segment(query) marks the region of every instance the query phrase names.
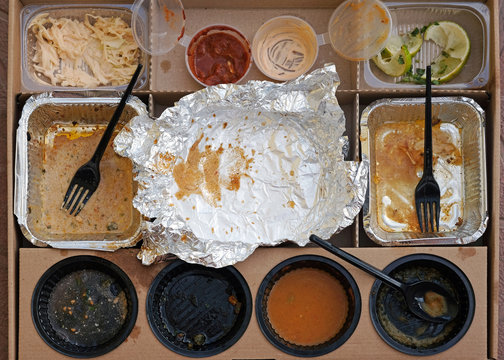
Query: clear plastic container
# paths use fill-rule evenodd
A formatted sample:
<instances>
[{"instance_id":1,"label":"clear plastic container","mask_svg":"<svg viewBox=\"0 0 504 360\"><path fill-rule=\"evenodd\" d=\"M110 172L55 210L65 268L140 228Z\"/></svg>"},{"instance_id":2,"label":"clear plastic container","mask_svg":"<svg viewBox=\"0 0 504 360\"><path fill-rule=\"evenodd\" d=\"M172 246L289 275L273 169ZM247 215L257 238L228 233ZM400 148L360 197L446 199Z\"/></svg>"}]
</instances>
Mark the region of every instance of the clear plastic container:
<instances>
[{"instance_id":1,"label":"clear plastic container","mask_svg":"<svg viewBox=\"0 0 504 360\"><path fill-rule=\"evenodd\" d=\"M455 22L465 29L469 37L471 45L471 51L467 62L459 74L449 82L433 86L439 88L468 89L475 89L484 87L488 83L489 75L490 33L489 35L490 11L484 3L469 3L455 2L453 3L386 3L393 17L394 27L394 32L398 34L406 34L417 28L421 29L432 22L446 20ZM385 74L371 61L367 61L363 64L362 77L363 88L421 88L425 85L406 82L401 82L402 77L392 77ZM424 41L420 50L412 59L413 73L419 68L425 69L443 50L431 41Z\"/></svg>"},{"instance_id":2,"label":"clear plastic container","mask_svg":"<svg viewBox=\"0 0 504 360\"><path fill-rule=\"evenodd\" d=\"M248 73L252 64L252 51L249 41L241 31L234 27L222 24L213 24L204 27L196 32L192 37L185 35L180 39L179 43L186 48L185 53L185 61L187 69L189 73L195 81L204 86L216 85L226 83L239 83Z\"/></svg>"},{"instance_id":3,"label":"clear plastic container","mask_svg":"<svg viewBox=\"0 0 504 360\"><path fill-rule=\"evenodd\" d=\"M333 13L329 22L328 31L330 42L336 52L345 59L353 61L358 61L367 60L379 53L384 47L392 31L393 21L387 6L378 0L347 0L340 5Z\"/></svg>"},{"instance_id":4,"label":"clear plastic container","mask_svg":"<svg viewBox=\"0 0 504 360\"><path fill-rule=\"evenodd\" d=\"M23 90L29 92L62 91L91 90L97 89L102 90L110 90L114 91L126 89L129 79L122 85L106 85L94 87L62 86L60 81L57 85L53 85L48 77L35 70L35 64L34 59L37 41L35 33L29 28L36 17L45 14L54 19L65 18L83 22L87 14L94 16L109 17L116 17L121 19L131 26L132 13L130 10L131 5L111 5L105 4L79 5L67 4L65 5L33 5L25 6L20 13L21 21L21 46L22 76L21 78ZM145 52L140 51L138 61L143 64L144 68L137 82L135 89L142 89L148 84L149 62L148 56ZM88 74L92 75L88 66L84 63L78 68Z\"/></svg>"},{"instance_id":5,"label":"clear plastic container","mask_svg":"<svg viewBox=\"0 0 504 360\"><path fill-rule=\"evenodd\" d=\"M183 36L185 29L185 15L183 6L180 0L136 0L133 5L132 10L133 14L132 19L132 27L134 36L136 41L142 50L154 56L168 53L177 43Z\"/></svg>"},{"instance_id":6,"label":"clear plastic container","mask_svg":"<svg viewBox=\"0 0 504 360\"><path fill-rule=\"evenodd\" d=\"M264 75L276 80L285 81L293 79L307 72L313 65L318 55L318 46L317 36L311 25L299 18L291 16L280 16L271 19L264 23L257 31L254 37L252 45L252 52L255 64Z\"/></svg>"}]
</instances>

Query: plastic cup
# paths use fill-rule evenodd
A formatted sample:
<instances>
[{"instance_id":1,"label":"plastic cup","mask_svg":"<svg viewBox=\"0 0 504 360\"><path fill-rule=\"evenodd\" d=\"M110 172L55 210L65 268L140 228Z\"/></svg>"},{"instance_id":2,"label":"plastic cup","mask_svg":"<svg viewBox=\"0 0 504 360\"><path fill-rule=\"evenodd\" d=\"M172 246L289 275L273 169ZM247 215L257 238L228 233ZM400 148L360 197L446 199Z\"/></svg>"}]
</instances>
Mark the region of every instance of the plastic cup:
<instances>
[{"instance_id":1,"label":"plastic cup","mask_svg":"<svg viewBox=\"0 0 504 360\"><path fill-rule=\"evenodd\" d=\"M318 55L319 42L317 40L317 36L313 28L305 21L299 18L291 16L280 16L271 19L266 22L259 28L254 37L252 45L252 52L255 64L264 75L276 80L285 81L293 79L307 72L313 65Z\"/></svg>"},{"instance_id":2,"label":"plastic cup","mask_svg":"<svg viewBox=\"0 0 504 360\"><path fill-rule=\"evenodd\" d=\"M151 55L160 55L169 53L183 36L185 29L185 15L183 6L180 0L135 0L132 9L132 28L134 37L138 45L142 50Z\"/></svg>"},{"instance_id":3,"label":"plastic cup","mask_svg":"<svg viewBox=\"0 0 504 360\"><path fill-rule=\"evenodd\" d=\"M378 54L384 47L392 31L392 17L386 6L378 0L347 0L340 5L333 13L329 22L328 29L328 34L329 40L335 51L342 57L348 60L355 61L367 60Z\"/></svg>"},{"instance_id":4,"label":"plastic cup","mask_svg":"<svg viewBox=\"0 0 504 360\"><path fill-rule=\"evenodd\" d=\"M185 56L186 68L195 81L204 86L208 86L229 83L238 83L245 77L250 69L252 62L252 57L250 44L246 37L237 29L229 25L217 24L213 24L205 27L196 32L194 36L190 37L186 35L178 42L186 47Z\"/></svg>"}]
</instances>

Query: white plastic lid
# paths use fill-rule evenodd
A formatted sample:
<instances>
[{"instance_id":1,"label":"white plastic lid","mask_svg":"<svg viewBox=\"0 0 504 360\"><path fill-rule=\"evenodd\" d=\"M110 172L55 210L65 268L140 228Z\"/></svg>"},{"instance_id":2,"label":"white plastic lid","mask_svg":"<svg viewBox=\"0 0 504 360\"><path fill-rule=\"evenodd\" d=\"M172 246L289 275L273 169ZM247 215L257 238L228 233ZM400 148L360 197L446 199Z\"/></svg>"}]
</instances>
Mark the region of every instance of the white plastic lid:
<instances>
[{"instance_id":1,"label":"white plastic lid","mask_svg":"<svg viewBox=\"0 0 504 360\"><path fill-rule=\"evenodd\" d=\"M390 13L386 6L378 0L347 0L340 5L333 13L329 22L328 31L330 42L336 52L345 59L353 61L358 61L367 60L379 53L384 47L392 31L392 18Z\"/></svg>"},{"instance_id":2,"label":"white plastic lid","mask_svg":"<svg viewBox=\"0 0 504 360\"><path fill-rule=\"evenodd\" d=\"M132 28L135 40L141 49L151 55L160 55L168 53L177 43L179 39L183 36L185 29L185 15L183 6L180 0L135 0L132 9Z\"/></svg>"}]
</instances>

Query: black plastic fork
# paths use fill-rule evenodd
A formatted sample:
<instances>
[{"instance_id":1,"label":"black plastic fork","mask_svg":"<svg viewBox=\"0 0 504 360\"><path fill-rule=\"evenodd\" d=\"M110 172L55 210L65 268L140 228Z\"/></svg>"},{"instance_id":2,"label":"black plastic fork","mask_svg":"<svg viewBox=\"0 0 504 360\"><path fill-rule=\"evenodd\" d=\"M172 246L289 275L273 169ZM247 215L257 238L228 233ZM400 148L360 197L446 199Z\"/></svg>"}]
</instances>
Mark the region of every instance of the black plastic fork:
<instances>
[{"instance_id":1,"label":"black plastic fork","mask_svg":"<svg viewBox=\"0 0 504 360\"><path fill-rule=\"evenodd\" d=\"M62 208L70 210L69 214L71 215L75 212L76 217L86 204L98 187L100 180L100 175L99 166L100 162L120 117L125 107L127 100L131 93L141 71L143 65L139 64L110 121L96 149L94 154L90 160L79 168L72 179L63 200Z\"/></svg>"},{"instance_id":2,"label":"black plastic fork","mask_svg":"<svg viewBox=\"0 0 504 360\"><path fill-rule=\"evenodd\" d=\"M432 159L433 155L432 144L432 111L431 78L431 67L427 65L426 74L426 89L424 139L424 168L422 177L415 189L415 205L421 232L428 232L428 223L430 222L432 232L439 231L440 205L440 189L438 184L434 177L433 172ZM436 230L434 230L434 219L436 223Z\"/></svg>"}]
</instances>

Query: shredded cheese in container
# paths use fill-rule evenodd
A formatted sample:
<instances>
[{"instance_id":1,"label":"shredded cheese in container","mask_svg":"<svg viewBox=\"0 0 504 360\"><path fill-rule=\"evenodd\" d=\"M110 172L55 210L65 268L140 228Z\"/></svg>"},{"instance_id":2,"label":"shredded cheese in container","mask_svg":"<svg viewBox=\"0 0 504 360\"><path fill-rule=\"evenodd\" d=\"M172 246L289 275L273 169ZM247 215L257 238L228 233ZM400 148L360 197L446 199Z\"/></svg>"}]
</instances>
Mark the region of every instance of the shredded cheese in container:
<instances>
[{"instance_id":1,"label":"shredded cheese in container","mask_svg":"<svg viewBox=\"0 0 504 360\"><path fill-rule=\"evenodd\" d=\"M52 85L93 88L100 86L114 86L127 84L134 72L139 61L140 50L134 40L131 28L125 21L118 17L103 17L86 14L83 22L78 20L63 17L56 19L45 13L34 18L29 27L36 37L35 53L32 59L35 71L47 78Z\"/></svg>"}]
</instances>

